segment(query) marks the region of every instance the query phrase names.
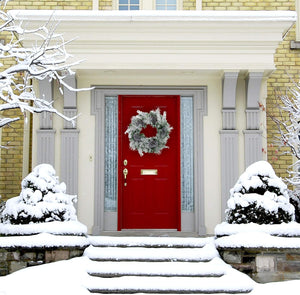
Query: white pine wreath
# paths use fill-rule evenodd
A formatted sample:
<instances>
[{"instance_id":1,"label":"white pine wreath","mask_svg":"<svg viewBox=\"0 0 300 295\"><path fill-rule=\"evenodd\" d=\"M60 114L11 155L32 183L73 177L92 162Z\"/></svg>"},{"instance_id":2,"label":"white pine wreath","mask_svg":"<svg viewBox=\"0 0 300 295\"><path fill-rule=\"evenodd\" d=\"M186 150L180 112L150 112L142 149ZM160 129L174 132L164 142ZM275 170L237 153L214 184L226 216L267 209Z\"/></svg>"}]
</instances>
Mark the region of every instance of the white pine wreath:
<instances>
[{"instance_id":1,"label":"white pine wreath","mask_svg":"<svg viewBox=\"0 0 300 295\"><path fill-rule=\"evenodd\" d=\"M125 132L128 136L130 144L130 148L133 150L137 150L141 157L146 153L151 153L160 154L163 149L168 148L166 145L167 142L170 137L170 133L173 128L170 125L167 121L166 116L166 111L161 115L159 107L155 110L151 110L148 114L147 112L137 111L138 115L132 117L131 122ZM141 132L148 124L157 130L156 136L151 137L147 137Z\"/></svg>"}]
</instances>

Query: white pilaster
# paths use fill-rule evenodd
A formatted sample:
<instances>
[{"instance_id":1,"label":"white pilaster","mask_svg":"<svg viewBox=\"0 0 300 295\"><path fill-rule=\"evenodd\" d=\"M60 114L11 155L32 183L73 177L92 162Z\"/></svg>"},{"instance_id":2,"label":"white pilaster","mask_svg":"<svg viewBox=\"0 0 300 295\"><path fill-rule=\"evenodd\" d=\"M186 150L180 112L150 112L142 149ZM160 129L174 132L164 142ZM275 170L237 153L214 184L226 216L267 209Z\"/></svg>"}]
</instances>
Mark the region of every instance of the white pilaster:
<instances>
[{"instance_id":1,"label":"white pilaster","mask_svg":"<svg viewBox=\"0 0 300 295\"><path fill-rule=\"evenodd\" d=\"M41 164L45 163L50 164L53 166L55 165L55 130L53 130L53 119L52 121L53 113L43 112L40 115L40 128L37 132L37 164ZM44 79L39 81L39 96L50 103L53 99L52 83L48 79Z\"/></svg>"},{"instance_id":2,"label":"white pilaster","mask_svg":"<svg viewBox=\"0 0 300 295\"><path fill-rule=\"evenodd\" d=\"M64 128L61 132L61 155L60 164L61 170L60 172L61 180L65 182L67 186L67 192L70 194L77 194L78 188L78 163L79 151L78 147L79 141L79 130L77 130L76 126L69 122L64 121ZM77 115L77 93L74 91L70 91L68 88L64 87L64 114L69 117L73 117ZM65 82L70 86L75 89L76 87L76 79L75 75L65 78Z\"/></svg>"},{"instance_id":3,"label":"white pilaster","mask_svg":"<svg viewBox=\"0 0 300 295\"><path fill-rule=\"evenodd\" d=\"M237 179L238 175L238 130L236 130L236 88L238 76L239 72L225 72L223 79L223 107L222 111L223 123L223 128L220 132L221 146L221 192L222 196L221 207L221 215L223 220L225 216L225 210L227 207L227 200L229 196L229 190L234 184Z\"/></svg>"},{"instance_id":4,"label":"white pilaster","mask_svg":"<svg viewBox=\"0 0 300 295\"><path fill-rule=\"evenodd\" d=\"M51 129L41 129L37 130L37 164L45 164L43 163L51 164L54 168L55 164L55 130Z\"/></svg>"},{"instance_id":5,"label":"white pilaster","mask_svg":"<svg viewBox=\"0 0 300 295\"><path fill-rule=\"evenodd\" d=\"M245 152L245 167L247 167L251 164L262 159L262 131L258 128L260 128L260 114L259 105L261 85L263 76L263 72L249 72L246 83L246 97L247 101L246 106L246 130L244 130Z\"/></svg>"}]
</instances>

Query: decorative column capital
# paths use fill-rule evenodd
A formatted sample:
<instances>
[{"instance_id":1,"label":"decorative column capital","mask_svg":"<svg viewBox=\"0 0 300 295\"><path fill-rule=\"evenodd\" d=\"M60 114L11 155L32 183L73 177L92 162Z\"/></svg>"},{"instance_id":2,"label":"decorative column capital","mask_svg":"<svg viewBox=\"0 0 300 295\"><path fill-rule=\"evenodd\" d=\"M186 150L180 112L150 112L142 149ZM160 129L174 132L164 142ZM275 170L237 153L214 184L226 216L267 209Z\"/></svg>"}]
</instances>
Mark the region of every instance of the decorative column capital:
<instances>
[{"instance_id":1,"label":"decorative column capital","mask_svg":"<svg viewBox=\"0 0 300 295\"><path fill-rule=\"evenodd\" d=\"M247 77L246 80L246 93L247 105L247 109L259 109L259 102L261 85L263 76L263 72L249 72Z\"/></svg>"},{"instance_id":2,"label":"decorative column capital","mask_svg":"<svg viewBox=\"0 0 300 295\"><path fill-rule=\"evenodd\" d=\"M78 92L69 90L65 85L64 88L64 93L63 91L64 97L64 115L65 115L70 118L75 117L77 114L77 93ZM75 73L74 75L70 75L65 78L64 79L64 83L65 82L71 87L75 89L76 89L77 86ZM74 125L70 122L66 121L64 121L64 129L75 129L77 128L76 123L76 121Z\"/></svg>"},{"instance_id":3,"label":"decorative column capital","mask_svg":"<svg viewBox=\"0 0 300 295\"><path fill-rule=\"evenodd\" d=\"M237 81L239 73L237 72L224 72L223 79L223 107L222 112L223 116L223 129L226 130L231 130L236 129L236 110L235 112L236 104L236 91Z\"/></svg>"},{"instance_id":4,"label":"decorative column capital","mask_svg":"<svg viewBox=\"0 0 300 295\"><path fill-rule=\"evenodd\" d=\"M223 109L235 109L236 105L236 88L238 76L239 73L237 72L224 72L223 79Z\"/></svg>"},{"instance_id":5,"label":"decorative column capital","mask_svg":"<svg viewBox=\"0 0 300 295\"><path fill-rule=\"evenodd\" d=\"M47 80L49 79L43 79L45 80L40 80L38 81L39 85L39 95L40 97L48 102L50 102L53 100L53 96L52 81ZM53 122L52 117L54 116L50 113L46 112L42 112L39 117L40 119L40 129L52 129L53 127Z\"/></svg>"}]
</instances>

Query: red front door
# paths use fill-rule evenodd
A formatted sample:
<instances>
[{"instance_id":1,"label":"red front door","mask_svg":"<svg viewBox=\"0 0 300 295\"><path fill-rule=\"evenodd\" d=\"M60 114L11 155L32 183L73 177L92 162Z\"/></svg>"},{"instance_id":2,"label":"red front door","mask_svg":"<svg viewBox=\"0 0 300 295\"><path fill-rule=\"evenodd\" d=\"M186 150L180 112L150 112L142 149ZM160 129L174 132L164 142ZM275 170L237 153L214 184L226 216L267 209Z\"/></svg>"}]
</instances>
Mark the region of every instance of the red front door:
<instances>
[{"instance_id":1,"label":"red front door","mask_svg":"<svg viewBox=\"0 0 300 295\"><path fill-rule=\"evenodd\" d=\"M118 229L175 229L180 230L180 213L181 209L180 202L180 96L175 96L123 95L119 97L119 157L118 162L119 178ZM130 150L128 136L125 132L131 122L131 118L137 115L137 111L148 112L159 108L161 113L166 112L166 117L168 122L172 128L167 144L168 148L163 149L160 154L146 153L142 156L135 150ZM148 137L156 136L156 129L148 125L141 132ZM126 178L124 174L124 168L128 170Z\"/></svg>"}]
</instances>

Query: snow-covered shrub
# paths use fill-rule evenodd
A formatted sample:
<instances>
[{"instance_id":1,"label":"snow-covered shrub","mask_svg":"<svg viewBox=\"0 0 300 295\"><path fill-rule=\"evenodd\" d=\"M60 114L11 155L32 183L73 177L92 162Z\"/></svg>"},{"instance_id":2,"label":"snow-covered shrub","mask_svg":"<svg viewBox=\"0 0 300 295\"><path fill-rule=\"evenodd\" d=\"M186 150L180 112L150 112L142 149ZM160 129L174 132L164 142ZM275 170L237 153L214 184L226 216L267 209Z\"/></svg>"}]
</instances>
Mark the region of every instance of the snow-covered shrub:
<instances>
[{"instance_id":1,"label":"snow-covered shrub","mask_svg":"<svg viewBox=\"0 0 300 295\"><path fill-rule=\"evenodd\" d=\"M4 209L0 215L0 220L2 223L15 224L23 224L44 222L77 220L76 211L72 203L76 200L76 196L68 195L66 193L66 187L65 183L60 183L53 167L48 164L42 164L35 167L31 173L23 179L21 186L22 186L22 190L19 196L12 198L7 201Z\"/></svg>"},{"instance_id":2,"label":"snow-covered shrub","mask_svg":"<svg viewBox=\"0 0 300 295\"><path fill-rule=\"evenodd\" d=\"M246 170L240 177L234 187L230 191L230 197L227 203L229 208L226 211L226 221L229 223L242 224L246 223L271 224L279 224L285 222L289 222L294 220L294 206L289 201L288 188L281 179L277 177L271 165L267 162L263 161L259 161L249 166Z\"/></svg>"},{"instance_id":3,"label":"snow-covered shrub","mask_svg":"<svg viewBox=\"0 0 300 295\"><path fill-rule=\"evenodd\" d=\"M295 221L299 223L300 223L300 199L299 195L300 193L299 189L298 189L294 191L290 191L290 202L295 208Z\"/></svg>"}]
</instances>

